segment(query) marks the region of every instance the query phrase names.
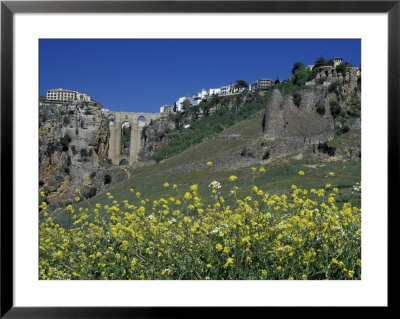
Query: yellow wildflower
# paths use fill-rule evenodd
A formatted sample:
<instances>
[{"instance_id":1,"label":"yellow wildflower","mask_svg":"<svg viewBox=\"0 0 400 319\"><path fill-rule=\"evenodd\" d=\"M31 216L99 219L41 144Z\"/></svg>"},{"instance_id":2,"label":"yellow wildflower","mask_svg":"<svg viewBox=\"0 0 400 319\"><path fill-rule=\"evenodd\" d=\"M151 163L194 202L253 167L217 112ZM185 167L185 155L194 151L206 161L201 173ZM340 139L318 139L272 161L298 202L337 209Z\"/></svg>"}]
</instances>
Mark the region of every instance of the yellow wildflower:
<instances>
[{"instance_id":1,"label":"yellow wildflower","mask_svg":"<svg viewBox=\"0 0 400 319\"><path fill-rule=\"evenodd\" d=\"M234 175L231 175L229 179L231 180L229 181L234 181L238 178Z\"/></svg>"},{"instance_id":2,"label":"yellow wildflower","mask_svg":"<svg viewBox=\"0 0 400 319\"><path fill-rule=\"evenodd\" d=\"M263 276L266 277L268 273L267 270L264 269L261 271Z\"/></svg>"},{"instance_id":3,"label":"yellow wildflower","mask_svg":"<svg viewBox=\"0 0 400 319\"><path fill-rule=\"evenodd\" d=\"M188 192L186 192L184 196L184 198L188 200L192 198L192 195Z\"/></svg>"}]
</instances>

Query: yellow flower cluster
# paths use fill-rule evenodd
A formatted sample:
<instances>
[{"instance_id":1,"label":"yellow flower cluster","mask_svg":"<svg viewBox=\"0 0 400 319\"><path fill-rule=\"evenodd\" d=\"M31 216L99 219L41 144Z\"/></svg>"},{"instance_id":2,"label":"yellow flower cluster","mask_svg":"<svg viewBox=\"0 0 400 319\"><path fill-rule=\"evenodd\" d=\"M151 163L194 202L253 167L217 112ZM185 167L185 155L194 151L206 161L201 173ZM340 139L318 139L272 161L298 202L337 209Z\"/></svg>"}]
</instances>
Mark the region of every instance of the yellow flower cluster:
<instances>
[{"instance_id":1,"label":"yellow flower cluster","mask_svg":"<svg viewBox=\"0 0 400 319\"><path fill-rule=\"evenodd\" d=\"M195 184L183 195L182 202L172 196L151 202L137 193L130 201L116 202L111 194L107 194L110 203L106 205L97 204L95 208L74 210L70 204L67 209L72 220L71 224L63 227L55 223L51 217L43 217L39 226L39 279L99 279L103 280L116 279L253 279L289 280L361 279L361 210L348 203L338 203L336 199L337 191L327 187L319 189L305 190L293 185L289 196L270 194L256 186L242 198L238 196L231 201L225 200L221 194L213 196L213 202L207 204L198 194L199 185ZM46 214L46 203L41 204L41 214ZM236 176L231 175L230 181L236 180Z\"/></svg>"}]
</instances>

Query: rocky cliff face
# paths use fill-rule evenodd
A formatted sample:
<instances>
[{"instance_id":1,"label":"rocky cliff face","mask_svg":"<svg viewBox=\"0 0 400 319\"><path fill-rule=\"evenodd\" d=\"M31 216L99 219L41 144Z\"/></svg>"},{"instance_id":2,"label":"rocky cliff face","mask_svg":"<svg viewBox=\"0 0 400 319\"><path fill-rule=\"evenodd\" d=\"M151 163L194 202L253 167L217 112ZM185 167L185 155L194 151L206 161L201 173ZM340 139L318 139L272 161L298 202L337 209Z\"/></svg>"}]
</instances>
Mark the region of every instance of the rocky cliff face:
<instances>
[{"instance_id":1,"label":"rocky cliff face","mask_svg":"<svg viewBox=\"0 0 400 319\"><path fill-rule=\"evenodd\" d=\"M359 71L355 68L349 68L345 75L339 73L332 67L324 67L312 82L306 83L310 88L298 91L284 98L279 90L274 90L267 104L263 123L264 137L269 158L273 159L301 152L311 148L316 156L330 158L336 155L336 159L357 159L361 158L360 132L361 128L360 115L361 110L359 86ZM335 136L348 133L346 137L341 139L347 142L339 147L334 147L329 145Z\"/></svg>"},{"instance_id":2,"label":"rocky cliff face","mask_svg":"<svg viewBox=\"0 0 400 319\"><path fill-rule=\"evenodd\" d=\"M109 137L108 120L102 113L102 106L94 101L87 103L47 103L40 108L39 116L39 170L40 190L46 194L49 203L55 203L68 200L73 196L76 188L81 189L84 194L99 191L102 186L101 175L107 165L107 153L109 145Z\"/></svg>"},{"instance_id":3,"label":"rocky cliff face","mask_svg":"<svg viewBox=\"0 0 400 319\"><path fill-rule=\"evenodd\" d=\"M345 95L352 94L357 87L360 76L360 71L355 67L351 67L347 68L346 72L342 73L337 71L334 67L330 66L326 66L321 68L322 69L315 77L315 79L309 82L308 85L315 85L321 82L323 87L327 87L333 83L337 83L340 89L340 94Z\"/></svg>"},{"instance_id":4,"label":"rocky cliff face","mask_svg":"<svg viewBox=\"0 0 400 319\"><path fill-rule=\"evenodd\" d=\"M279 90L274 90L266 108L264 124L264 137L268 140L273 140L278 138L299 144L313 144L323 142L332 139L334 126L332 117L329 111L329 105L328 101L315 91L306 91L301 93L301 102L296 106L293 100L293 96L289 96L284 100ZM317 103L322 103L328 111L324 115L320 115L315 111Z\"/></svg>"},{"instance_id":5,"label":"rocky cliff face","mask_svg":"<svg viewBox=\"0 0 400 319\"><path fill-rule=\"evenodd\" d=\"M142 161L146 161L161 147L166 145L170 143L171 138L165 135L172 131L176 128L176 123L168 117L163 117L151 123L151 124L143 129L142 137L144 144L143 150L139 153L139 159Z\"/></svg>"}]
</instances>

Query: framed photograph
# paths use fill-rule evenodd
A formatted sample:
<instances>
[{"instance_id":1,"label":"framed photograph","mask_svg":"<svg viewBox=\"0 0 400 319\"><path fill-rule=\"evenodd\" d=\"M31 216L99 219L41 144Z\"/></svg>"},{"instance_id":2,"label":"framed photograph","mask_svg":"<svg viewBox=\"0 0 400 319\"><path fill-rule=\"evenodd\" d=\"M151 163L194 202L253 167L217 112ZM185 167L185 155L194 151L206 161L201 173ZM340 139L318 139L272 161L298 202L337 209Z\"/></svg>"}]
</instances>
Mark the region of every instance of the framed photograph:
<instances>
[{"instance_id":1,"label":"framed photograph","mask_svg":"<svg viewBox=\"0 0 400 319\"><path fill-rule=\"evenodd\" d=\"M307 307L379 307L389 310L388 250L390 205L398 178L399 31L400 3L394 1L1 1L1 318L56 317L188 317L196 310L207 316L211 310L221 315L230 306L242 312L263 307L287 307L294 310Z\"/></svg>"}]
</instances>

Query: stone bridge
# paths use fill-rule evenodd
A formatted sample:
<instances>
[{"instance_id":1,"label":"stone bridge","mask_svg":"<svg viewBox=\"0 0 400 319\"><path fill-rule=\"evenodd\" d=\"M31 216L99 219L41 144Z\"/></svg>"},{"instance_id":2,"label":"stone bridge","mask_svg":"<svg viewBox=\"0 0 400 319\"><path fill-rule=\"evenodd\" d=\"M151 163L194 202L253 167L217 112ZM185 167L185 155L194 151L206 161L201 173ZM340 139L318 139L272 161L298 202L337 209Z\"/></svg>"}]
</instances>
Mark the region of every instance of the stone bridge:
<instances>
[{"instance_id":1,"label":"stone bridge","mask_svg":"<svg viewBox=\"0 0 400 319\"><path fill-rule=\"evenodd\" d=\"M109 144L108 157L114 165L122 165L120 164L131 165L138 161L138 154L143 147L142 134L143 127L149 125L151 121L162 117L165 114L159 113L150 113L128 112L121 112L103 111L109 120L110 137ZM126 131L123 131L123 127L125 127ZM130 132L130 136L125 136Z\"/></svg>"}]
</instances>

